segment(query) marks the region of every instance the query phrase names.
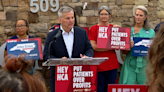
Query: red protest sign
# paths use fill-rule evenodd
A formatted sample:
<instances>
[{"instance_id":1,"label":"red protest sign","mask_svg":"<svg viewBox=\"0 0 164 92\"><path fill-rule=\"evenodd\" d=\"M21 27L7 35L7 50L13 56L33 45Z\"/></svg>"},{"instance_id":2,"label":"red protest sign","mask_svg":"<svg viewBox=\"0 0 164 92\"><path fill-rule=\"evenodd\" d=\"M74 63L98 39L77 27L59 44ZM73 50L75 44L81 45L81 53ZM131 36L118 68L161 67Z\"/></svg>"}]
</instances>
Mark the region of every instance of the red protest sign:
<instances>
[{"instance_id":1,"label":"red protest sign","mask_svg":"<svg viewBox=\"0 0 164 92\"><path fill-rule=\"evenodd\" d=\"M113 49L129 50L130 50L130 39L131 29L129 28L121 27L117 27L103 26L99 26L98 31L97 44L97 48Z\"/></svg>"},{"instance_id":2,"label":"red protest sign","mask_svg":"<svg viewBox=\"0 0 164 92\"><path fill-rule=\"evenodd\" d=\"M109 84L108 87L108 92L148 92L148 85L124 85L120 84L122 85L116 84Z\"/></svg>"},{"instance_id":3,"label":"red protest sign","mask_svg":"<svg viewBox=\"0 0 164 92\"><path fill-rule=\"evenodd\" d=\"M72 73L72 66L66 65L58 65L57 67L56 65L56 70L55 75L56 73L55 78L55 82L54 80L55 84L55 92L70 92L67 90L72 90L73 89L72 86L72 80L73 82L72 78L73 74Z\"/></svg>"},{"instance_id":4,"label":"red protest sign","mask_svg":"<svg viewBox=\"0 0 164 92\"><path fill-rule=\"evenodd\" d=\"M107 48L107 46L109 42L108 43L109 40L110 32L108 32L109 30L109 26L99 26L98 31L97 37L98 35L97 40L97 48Z\"/></svg>"},{"instance_id":5,"label":"red protest sign","mask_svg":"<svg viewBox=\"0 0 164 92\"><path fill-rule=\"evenodd\" d=\"M93 92L97 91L97 66L95 65L75 65L71 66L67 65L58 65L60 66L56 66L56 71L55 88L55 92Z\"/></svg>"}]
</instances>

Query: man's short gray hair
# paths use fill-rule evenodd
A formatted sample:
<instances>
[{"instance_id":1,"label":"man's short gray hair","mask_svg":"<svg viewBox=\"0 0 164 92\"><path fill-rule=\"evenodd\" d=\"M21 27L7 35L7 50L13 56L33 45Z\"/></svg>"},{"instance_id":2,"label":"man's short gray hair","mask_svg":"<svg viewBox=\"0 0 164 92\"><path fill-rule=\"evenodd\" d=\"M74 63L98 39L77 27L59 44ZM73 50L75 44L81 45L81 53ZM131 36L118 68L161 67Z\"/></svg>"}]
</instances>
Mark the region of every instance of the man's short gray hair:
<instances>
[{"instance_id":1,"label":"man's short gray hair","mask_svg":"<svg viewBox=\"0 0 164 92\"><path fill-rule=\"evenodd\" d=\"M58 11L58 17L62 17L63 13L67 13L71 11L73 11L74 14L74 10L70 7L68 6L65 6L61 7Z\"/></svg>"},{"instance_id":2,"label":"man's short gray hair","mask_svg":"<svg viewBox=\"0 0 164 92\"><path fill-rule=\"evenodd\" d=\"M98 12L99 15L102 10L106 10L110 15L111 13L110 9L106 6L101 6Z\"/></svg>"}]
</instances>

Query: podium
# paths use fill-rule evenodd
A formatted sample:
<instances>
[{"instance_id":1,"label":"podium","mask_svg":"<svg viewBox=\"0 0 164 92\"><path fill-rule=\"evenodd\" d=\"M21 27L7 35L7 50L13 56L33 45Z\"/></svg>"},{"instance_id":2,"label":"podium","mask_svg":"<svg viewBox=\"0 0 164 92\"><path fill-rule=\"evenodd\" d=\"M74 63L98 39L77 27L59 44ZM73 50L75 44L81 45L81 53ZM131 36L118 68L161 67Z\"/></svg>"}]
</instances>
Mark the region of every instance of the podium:
<instances>
[{"instance_id":1,"label":"podium","mask_svg":"<svg viewBox=\"0 0 164 92\"><path fill-rule=\"evenodd\" d=\"M46 62L42 63L42 66L50 66L65 65L98 65L104 61L109 59L107 58L109 57L102 57L94 58L88 57L90 58L70 58L63 60L60 58L52 58L47 60Z\"/></svg>"},{"instance_id":2,"label":"podium","mask_svg":"<svg viewBox=\"0 0 164 92\"><path fill-rule=\"evenodd\" d=\"M61 58L52 58L41 64L44 66L56 66L55 77L55 92L97 92L97 65L98 65L109 58L106 57L102 57L97 58L74 58L66 59L62 60Z\"/></svg>"}]
</instances>

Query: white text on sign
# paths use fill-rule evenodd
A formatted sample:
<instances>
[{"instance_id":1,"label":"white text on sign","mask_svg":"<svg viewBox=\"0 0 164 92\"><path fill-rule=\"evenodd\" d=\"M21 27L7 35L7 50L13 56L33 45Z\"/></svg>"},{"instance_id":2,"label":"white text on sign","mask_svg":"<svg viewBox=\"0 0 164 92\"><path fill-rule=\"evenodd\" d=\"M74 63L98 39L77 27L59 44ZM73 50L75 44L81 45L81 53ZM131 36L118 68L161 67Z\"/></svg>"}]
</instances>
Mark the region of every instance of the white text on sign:
<instances>
[{"instance_id":1,"label":"white text on sign","mask_svg":"<svg viewBox=\"0 0 164 92\"><path fill-rule=\"evenodd\" d=\"M99 27L99 32L98 37L101 38L108 38L107 33L108 27Z\"/></svg>"},{"instance_id":2,"label":"white text on sign","mask_svg":"<svg viewBox=\"0 0 164 92\"><path fill-rule=\"evenodd\" d=\"M111 40L111 45L121 46L125 46L125 44L126 46L125 41L121 41L121 37L128 37L128 33L119 32L119 28L112 27Z\"/></svg>"},{"instance_id":3,"label":"white text on sign","mask_svg":"<svg viewBox=\"0 0 164 92\"><path fill-rule=\"evenodd\" d=\"M136 90L133 88L112 88L112 92L140 92L140 88L137 88Z\"/></svg>"},{"instance_id":4,"label":"white text on sign","mask_svg":"<svg viewBox=\"0 0 164 92\"><path fill-rule=\"evenodd\" d=\"M84 66L73 66L73 88L91 88L91 82L87 82L85 81L85 77L93 77L93 71L82 71L82 67Z\"/></svg>"},{"instance_id":5,"label":"white text on sign","mask_svg":"<svg viewBox=\"0 0 164 92\"><path fill-rule=\"evenodd\" d=\"M68 70L68 66L57 66L57 81L68 81L68 73L67 75Z\"/></svg>"}]
</instances>

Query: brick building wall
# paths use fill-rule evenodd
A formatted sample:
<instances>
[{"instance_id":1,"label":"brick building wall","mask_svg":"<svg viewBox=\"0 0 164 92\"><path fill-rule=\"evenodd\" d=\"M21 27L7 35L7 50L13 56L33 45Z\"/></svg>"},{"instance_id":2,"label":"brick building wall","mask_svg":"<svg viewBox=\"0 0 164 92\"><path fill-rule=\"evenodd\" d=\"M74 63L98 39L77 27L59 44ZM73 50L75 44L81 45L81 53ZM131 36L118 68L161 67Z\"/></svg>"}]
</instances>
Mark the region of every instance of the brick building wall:
<instances>
[{"instance_id":1,"label":"brick building wall","mask_svg":"<svg viewBox=\"0 0 164 92\"><path fill-rule=\"evenodd\" d=\"M105 5L109 7L112 13L112 16L110 20L110 23L115 24L117 24L123 27L127 27L132 23L133 19L134 12L134 8L139 5L143 5L147 7L148 11L148 16L151 26L152 30L159 23L164 21L164 0L59 0L59 7L60 7L64 5L69 5L75 9L76 15L78 25L82 27L90 27L95 24L98 23L98 9L103 5ZM49 6L49 10L47 12L43 12L39 10L37 13L33 13L29 10L34 8L35 7L30 7L30 4L31 0L0 0L0 45L1 45L9 38L16 34L15 29L15 23L17 19L24 19L28 20L29 24L29 34L32 36L37 37L41 37L42 39L42 43L44 44L47 35L48 29L51 26L59 23L58 20L57 12L52 12ZM48 72L47 67L43 67L41 71L43 75L46 80L46 84L49 85L49 70ZM39 5L40 4L40 0L38 0L37 4ZM87 4L84 10L83 7L85 6L83 5L87 3ZM39 62L39 65L41 65L41 62ZM47 87L49 90L49 86ZM50 2L50 0L47 1Z\"/></svg>"},{"instance_id":2,"label":"brick building wall","mask_svg":"<svg viewBox=\"0 0 164 92\"><path fill-rule=\"evenodd\" d=\"M133 19L133 15L134 9L137 5L142 5L146 6L149 12L148 17L151 24L151 28L154 29L155 26L160 22L164 21L164 0L59 0L59 7L63 6L64 5L69 5L73 7L76 13L77 22L79 26L84 27L90 27L95 24L98 23L98 9L103 5L109 6L112 12L112 18L110 19L110 23L115 24L117 24L121 26L128 26L132 23ZM41 37L44 44L45 40L48 29L49 26L55 24L59 23L58 20L57 12L52 12L50 9L46 12L41 12L40 9L37 13L33 13L29 10L34 7L30 7L31 0L0 0L0 45L2 45L5 41L7 39L15 35L15 28L14 26L17 19L24 19L28 20L29 24L29 34L36 37ZM87 4L85 9L83 9L83 7L86 2ZM40 5L40 0L37 1L38 5Z\"/></svg>"}]
</instances>

